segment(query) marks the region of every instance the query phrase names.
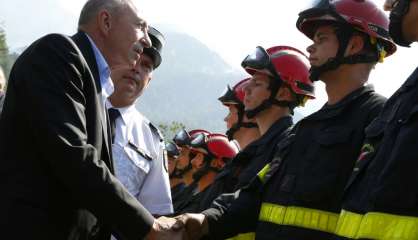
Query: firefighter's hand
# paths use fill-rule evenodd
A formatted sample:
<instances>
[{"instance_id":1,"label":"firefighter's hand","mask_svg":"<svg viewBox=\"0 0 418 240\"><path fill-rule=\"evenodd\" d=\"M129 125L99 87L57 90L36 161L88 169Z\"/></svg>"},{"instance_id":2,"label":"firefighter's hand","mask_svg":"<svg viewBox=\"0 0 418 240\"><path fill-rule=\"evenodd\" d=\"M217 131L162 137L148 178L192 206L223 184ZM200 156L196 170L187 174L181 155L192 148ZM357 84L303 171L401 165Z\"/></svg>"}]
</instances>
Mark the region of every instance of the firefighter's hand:
<instances>
[{"instance_id":1,"label":"firefighter's hand","mask_svg":"<svg viewBox=\"0 0 418 240\"><path fill-rule=\"evenodd\" d=\"M150 231L146 237L146 240L182 240L184 237L184 230L181 226L173 229L173 225L176 224L177 220L173 218L164 217L160 217L160 218L154 220L153 226L152 227Z\"/></svg>"},{"instance_id":2,"label":"firefighter's hand","mask_svg":"<svg viewBox=\"0 0 418 240\"><path fill-rule=\"evenodd\" d=\"M197 240L208 233L208 223L206 218L205 215L201 214L193 214L185 213L187 214L183 214L176 217L177 221L173 226L173 231L177 231L182 228L185 228L185 235L183 239L192 240Z\"/></svg>"}]
</instances>

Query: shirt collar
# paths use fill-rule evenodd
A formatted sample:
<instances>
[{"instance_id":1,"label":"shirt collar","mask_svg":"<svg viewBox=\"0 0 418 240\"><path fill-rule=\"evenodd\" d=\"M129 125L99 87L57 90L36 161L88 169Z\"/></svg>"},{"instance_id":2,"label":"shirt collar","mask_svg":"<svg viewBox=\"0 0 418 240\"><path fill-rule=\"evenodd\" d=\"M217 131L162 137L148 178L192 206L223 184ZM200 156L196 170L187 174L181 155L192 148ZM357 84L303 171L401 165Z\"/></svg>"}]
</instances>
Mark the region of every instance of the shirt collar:
<instances>
[{"instance_id":1,"label":"shirt collar","mask_svg":"<svg viewBox=\"0 0 418 240\"><path fill-rule=\"evenodd\" d=\"M100 80L102 90L102 94L107 98L108 97L112 94L114 90L114 86L112 81L110 77L110 72L111 74L110 68L104 57L94 42L87 33L85 33L90 42L92 46L99 72Z\"/></svg>"},{"instance_id":2,"label":"shirt collar","mask_svg":"<svg viewBox=\"0 0 418 240\"><path fill-rule=\"evenodd\" d=\"M106 107L107 109L112 108L118 109L121 115L121 117L125 125L129 125L130 121L131 121L134 119L135 109L135 104L130 105L130 106L119 108L114 107L109 100L108 98L106 101Z\"/></svg>"}]
</instances>

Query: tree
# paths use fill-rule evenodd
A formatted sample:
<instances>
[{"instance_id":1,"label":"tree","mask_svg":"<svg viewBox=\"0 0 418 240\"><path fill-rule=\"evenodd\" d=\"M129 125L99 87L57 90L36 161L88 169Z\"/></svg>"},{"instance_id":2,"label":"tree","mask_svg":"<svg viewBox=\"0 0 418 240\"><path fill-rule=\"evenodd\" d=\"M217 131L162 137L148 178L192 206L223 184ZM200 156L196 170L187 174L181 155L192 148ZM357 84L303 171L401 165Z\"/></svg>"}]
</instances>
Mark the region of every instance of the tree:
<instances>
[{"instance_id":1,"label":"tree","mask_svg":"<svg viewBox=\"0 0 418 240\"><path fill-rule=\"evenodd\" d=\"M0 65L3 69L7 79L8 75L8 72L9 74L11 64L9 60L9 50L6 41L6 34L4 29L0 24Z\"/></svg>"},{"instance_id":2,"label":"tree","mask_svg":"<svg viewBox=\"0 0 418 240\"><path fill-rule=\"evenodd\" d=\"M169 124L162 123L158 125L159 129L161 130L163 135L166 140L171 140L177 132L178 132L182 129L185 129L185 125L183 123L175 121L173 121Z\"/></svg>"}]
</instances>

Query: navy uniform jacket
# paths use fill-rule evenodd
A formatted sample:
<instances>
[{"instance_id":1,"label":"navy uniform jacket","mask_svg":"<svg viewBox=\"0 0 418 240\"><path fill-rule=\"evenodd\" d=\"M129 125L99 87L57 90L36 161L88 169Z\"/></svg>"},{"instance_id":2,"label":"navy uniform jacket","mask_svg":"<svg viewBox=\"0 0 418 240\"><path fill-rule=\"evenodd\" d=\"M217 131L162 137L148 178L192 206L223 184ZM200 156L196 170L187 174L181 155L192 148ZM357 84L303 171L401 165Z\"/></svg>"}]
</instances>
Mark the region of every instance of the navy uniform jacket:
<instances>
[{"instance_id":1,"label":"navy uniform jacket","mask_svg":"<svg viewBox=\"0 0 418 240\"><path fill-rule=\"evenodd\" d=\"M255 178L250 185L235 194L236 199L229 207L218 200L218 205L204 212L209 221L210 236L215 239L224 239L239 233L256 231L256 239L268 240L273 239L331 239L332 235L325 231L300 227L308 215L301 219L291 216L285 216L286 212L291 213L293 209L303 209L311 211L321 211L337 217L341 207L343 190L352 170L364 139L364 128L375 118L382 108L385 99L374 92L371 87L361 87L347 96L335 105L325 106L317 112L310 115L296 124L288 138L279 143L277 154L269 165L273 167L266 173L264 179ZM265 211L265 207L275 206L286 211ZM284 217L287 221L282 225ZM301 220L300 224L294 220ZM265 214L273 214L266 217Z\"/></svg>"},{"instance_id":2,"label":"navy uniform jacket","mask_svg":"<svg viewBox=\"0 0 418 240\"><path fill-rule=\"evenodd\" d=\"M413 226L415 233L410 232L399 225L394 225L406 236L398 235L399 239L418 239L418 233L418 153L417 149L418 143L418 71L417 68L403 85L390 97L381 113L366 129L366 140L363 146L363 150L359 157L346 190L343 208L347 211L362 215L370 212L390 214L393 224L402 217L415 217ZM379 234L383 231L395 233L394 229L389 229L384 223L378 231L369 232L369 234ZM386 239L395 239L394 236L387 235Z\"/></svg>"},{"instance_id":3,"label":"navy uniform jacket","mask_svg":"<svg viewBox=\"0 0 418 240\"><path fill-rule=\"evenodd\" d=\"M292 117L288 116L281 118L274 123L263 136L249 144L246 148L239 152L233 160L227 164L223 170L217 176L214 182L210 187L207 193L203 198L199 212L209 208L214 200L220 195L224 193L231 193L249 184L250 182L263 167L272 159L274 154L277 150L277 144L286 137L289 129L292 125Z\"/></svg>"}]
</instances>

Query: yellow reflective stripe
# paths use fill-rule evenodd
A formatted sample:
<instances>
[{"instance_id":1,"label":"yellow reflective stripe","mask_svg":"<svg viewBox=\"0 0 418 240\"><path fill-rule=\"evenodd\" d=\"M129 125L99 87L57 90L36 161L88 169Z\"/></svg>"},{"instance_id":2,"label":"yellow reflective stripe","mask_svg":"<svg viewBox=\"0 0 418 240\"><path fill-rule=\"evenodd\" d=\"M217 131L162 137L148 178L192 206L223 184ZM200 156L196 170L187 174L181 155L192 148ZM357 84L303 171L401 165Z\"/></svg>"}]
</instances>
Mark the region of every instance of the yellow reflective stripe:
<instances>
[{"instance_id":1,"label":"yellow reflective stripe","mask_svg":"<svg viewBox=\"0 0 418 240\"><path fill-rule=\"evenodd\" d=\"M364 215L353 213L348 211L342 210L339 217L337 226L336 230L336 234L342 236L349 238L355 239L357 233L361 223L363 216Z\"/></svg>"},{"instance_id":2,"label":"yellow reflective stripe","mask_svg":"<svg viewBox=\"0 0 418 240\"><path fill-rule=\"evenodd\" d=\"M337 235L354 239L364 238L386 240L414 240L418 239L418 217L413 217L390 214L376 212L372 212L362 215L343 210L341 213L336 232Z\"/></svg>"},{"instance_id":3,"label":"yellow reflective stripe","mask_svg":"<svg viewBox=\"0 0 418 240\"><path fill-rule=\"evenodd\" d=\"M270 169L270 164L266 164L258 173L257 175L262 182L264 183L264 179L266 174Z\"/></svg>"},{"instance_id":4,"label":"yellow reflective stripe","mask_svg":"<svg viewBox=\"0 0 418 240\"><path fill-rule=\"evenodd\" d=\"M262 204L259 216L259 220L262 221L269 222L280 225L287 225L316 230L330 233L334 233L337 223L339 215L335 213L319 210L292 206L288 207L269 203L262 203Z\"/></svg>"},{"instance_id":5,"label":"yellow reflective stripe","mask_svg":"<svg viewBox=\"0 0 418 240\"><path fill-rule=\"evenodd\" d=\"M249 232L251 233L247 233L239 234L231 238L225 239L228 240L254 240L255 238L255 233L253 232Z\"/></svg>"}]
</instances>

